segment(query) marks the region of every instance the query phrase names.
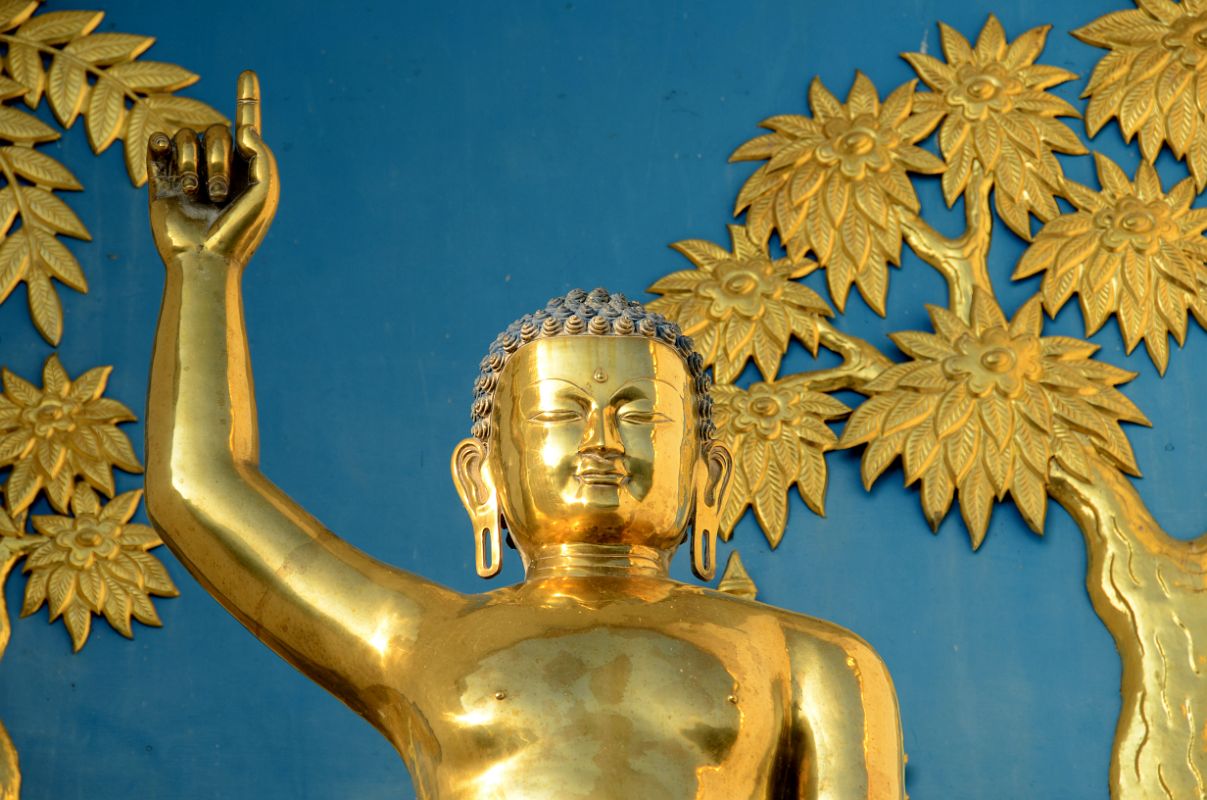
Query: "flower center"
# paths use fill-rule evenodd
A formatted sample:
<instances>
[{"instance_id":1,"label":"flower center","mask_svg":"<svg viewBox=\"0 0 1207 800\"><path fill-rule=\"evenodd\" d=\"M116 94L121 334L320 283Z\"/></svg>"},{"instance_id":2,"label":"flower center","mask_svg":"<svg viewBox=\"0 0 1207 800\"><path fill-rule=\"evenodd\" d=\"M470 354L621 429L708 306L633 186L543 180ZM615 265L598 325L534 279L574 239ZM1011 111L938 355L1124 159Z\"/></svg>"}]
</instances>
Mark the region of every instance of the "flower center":
<instances>
[{"instance_id":1,"label":"flower center","mask_svg":"<svg viewBox=\"0 0 1207 800\"><path fill-rule=\"evenodd\" d=\"M773 396L764 396L754 399L751 403L750 408L757 414L764 417L772 417L778 415L780 408L779 402Z\"/></svg>"},{"instance_id":2,"label":"flower center","mask_svg":"<svg viewBox=\"0 0 1207 800\"><path fill-rule=\"evenodd\" d=\"M994 78L990 76L982 75L974 79L967 85L966 90L967 94L974 99L982 101L986 101L991 99L996 96L1001 87L1000 83Z\"/></svg>"},{"instance_id":3,"label":"flower center","mask_svg":"<svg viewBox=\"0 0 1207 800\"><path fill-rule=\"evenodd\" d=\"M1140 212L1133 212L1125 214L1121 219L1119 224L1121 228L1132 233L1149 233L1155 228L1156 223L1152 215L1146 211Z\"/></svg>"},{"instance_id":4,"label":"flower center","mask_svg":"<svg viewBox=\"0 0 1207 800\"><path fill-rule=\"evenodd\" d=\"M77 541L87 547L95 547L101 544L103 538L101 534L94 529L88 529L78 534Z\"/></svg>"},{"instance_id":5,"label":"flower center","mask_svg":"<svg viewBox=\"0 0 1207 800\"><path fill-rule=\"evenodd\" d=\"M1009 347L995 347L985 351L981 356L980 363L988 370L995 373L1006 373L1013 368L1017 360L1015 353Z\"/></svg>"},{"instance_id":6,"label":"flower center","mask_svg":"<svg viewBox=\"0 0 1207 800\"><path fill-rule=\"evenodd\" d=\"M852 155L865 155L871 152L875 146L875 136L869 131L858 127L842 135L837 142L838 148L843 154Z\"/></svg>"},{"instance_id":7,"label":"flower center","mask_svg":"<svg viewBox=\"0 0 1207 800\"><path fill-rule=\"evenodd\" d=\"M1173 25L1173 30L1161 39L1161 45L1176 55L1183 65L1194 68L1198 67L1207 48L1207 15L1180 17Z\"/></svg>"},{"instance_id":8,"label":"flower center","mask_svg":"<svg viewBox=\"0 0 1207 800\"><path fill-rule=\"evenodd\" d=\"M1102 242L1109 251L1116 252L1129 245L1138 252L1154 252L1161 240L1174 232L1168 206L1160 200L1147 203L1131 195L1120 199L1114 207L1103 210L1096 215L1095 223L1102 231Z\"/></svg>"},{"instance_id":9,"label":"flower center","mask_svg":"<svg viewBox=\"0 0 1207 800\"><path fill-rule=\"evenodd\" d=\"M75 408L74 404L68 404L52 398L42 399L38 405L27 409L23 412L24 421L34 428L35 435L42 438L48 437L56 431L72 431L75 427L74 414Z\"/></svg>"},{"instance_id":10,"label":"flower center","mask_svg":"<svg viewBox=\"0 0 1207 800\"><path fill-rule=\"evenodd\" d=\"M756 291L760 283L758 277L747 271L742 271L733 273L724 279L722 287L726 294L741 296L748 295Z\"/></svg>"}]
</instances>

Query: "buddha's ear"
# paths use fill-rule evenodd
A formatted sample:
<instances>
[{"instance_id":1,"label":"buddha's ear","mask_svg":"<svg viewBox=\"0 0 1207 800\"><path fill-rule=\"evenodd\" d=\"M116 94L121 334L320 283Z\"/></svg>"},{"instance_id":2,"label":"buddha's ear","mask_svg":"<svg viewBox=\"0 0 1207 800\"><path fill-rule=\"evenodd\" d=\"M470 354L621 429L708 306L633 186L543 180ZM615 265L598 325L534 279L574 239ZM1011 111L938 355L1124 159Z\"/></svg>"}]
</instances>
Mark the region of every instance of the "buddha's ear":
<instances>
[{"instance_id":1,"label":"buddha's ear","mask_svg":"<svg viewBox=\"0 0 1207 800\"><path fill-rule=\"evenodd\" d=\"M489 578L500 572L502 555L501 536L501 522L497 492L487 470L486 446L477 438L468 438L461 441L454 449L451 461L452 477L463 505L470 517L474 533L477 572L480 577Z\"/></svg>"},{"instance_id":2,"label":"buddha's ear","mask_svg":"<svg viewBox=\"0 0 1207 800\"><path fill-rule=\"evenodd\" d=\"M721 509L733 465L732 453L722 443L713 441L704 446L702 458L697 467L694 491L694 507L692 523L692 570L700 579L708 581L714 577L716 566L716 539L719 532Z\"/></svg>"}]
</instances>

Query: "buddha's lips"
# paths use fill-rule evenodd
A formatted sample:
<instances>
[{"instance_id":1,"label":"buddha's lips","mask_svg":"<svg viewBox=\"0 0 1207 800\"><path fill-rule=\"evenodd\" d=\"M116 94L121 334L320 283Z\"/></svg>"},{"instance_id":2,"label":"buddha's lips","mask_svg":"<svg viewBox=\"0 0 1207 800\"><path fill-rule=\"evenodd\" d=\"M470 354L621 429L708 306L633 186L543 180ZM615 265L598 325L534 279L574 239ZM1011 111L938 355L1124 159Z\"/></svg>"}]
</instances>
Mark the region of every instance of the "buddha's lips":
<instances>
[{"instance_id":1,"label":"buddha's lips","mask_svg":"<svg viewBox=\"0 0 1207 800\"><path fill-rule=\"evenodd\" d=\"M588 455L580 457L575 477L583 483L590 485L602 485L621 486L627 479L627 474L615 459L603 458Z\"/></svg>"}]
</instances>

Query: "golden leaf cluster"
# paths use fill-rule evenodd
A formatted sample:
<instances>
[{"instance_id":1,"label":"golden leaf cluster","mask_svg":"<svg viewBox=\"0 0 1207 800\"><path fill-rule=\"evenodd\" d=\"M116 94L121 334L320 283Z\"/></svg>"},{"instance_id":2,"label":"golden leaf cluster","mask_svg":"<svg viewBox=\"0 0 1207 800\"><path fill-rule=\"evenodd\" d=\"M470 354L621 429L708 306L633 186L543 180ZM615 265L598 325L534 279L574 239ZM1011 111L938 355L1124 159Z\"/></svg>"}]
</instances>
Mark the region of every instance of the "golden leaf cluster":
<instances>
[{"instance_id":1,"label":"golden leaf cluster","mask_svg":"<svg viewBox=\"0 0 1207 800\"><path fill-rule=\"evenodd\" d=\"M1131 379L1135 374L1089 358L1099 348L1078 338L1040 336L1043 321L1039 297L1032 297L1008 323L991 297L980 289L975 293L970 324L943 308L928 306L935 333L902 332L891 338L912 359L888 369L862 389L870 396L850 417L839 444L845 448L867 443L862 458L862 478L867 488L900 456L908 485L921 480L921 499L925 517L934 529L948 512L955 493L975 549L984 539L995 498L1000 501L1009 493L1031 529L1043 533L1050 459L1055 458L1065 469L1088 480L1087 458L1101 457L1127 472L1138 474L1131 448L1119 425L1119 420L1148 424L1144 416L1115 386Z\"/></svg>"},{"instance_id":2,"label":"golden leaf cluster","mask_svg":"<svg viewBox=\"0 0 1207 800\"><path fill-rule=\"evenodd\" d=\"M104 13L91 11L61 11L35 15L37 0L0 0L0 44L4 49L0 79L0 138L13 146L0 146L0 259L0 303L22 282L26 284L31 317L37 329L49 343L58 345L63 331L62 307L52 279L83 293L89 288L78 262L58 236L89 240L89 232L68 205L53 193L57 190L80 190L80 183L60 162L34 149L34 145L59 139L59 133L32 115L11 107L6 102L21 97L30 108L36 108L44 96L57 120L67 129L82 116L93 152L100 153L118 139L124 140L127 171L134 185L144 184L146 139L155 130L173 132L183 126L200 127L223 121L223 116L199 101L174 96L172 92L196 82L198 76L172 64L135 60L153 44L153 38L117 33L94 33Z\"/></svg>"},{"instance_id":3,"label":"golden leaf cluster","mask_svg":"<svg viewBox=\"0 0 1207 800\"><path fill-rule=\"evenodd\" d=\"M719 438L734 455L735 463L721 511L719 527L727 539L747 506L753 507L757 520L773 548L782 538L787 518L787 491L794 482L804 502L816 513L823 514L827 472L823 453L837 445L837 438L825 422L850 412L846 406L832 397L809 389L805 378L795 376L772 382L756 382L747 389L721 384L713 388L713 415Z\"/></svg>"},{"instance_id":4,"label":"golden leaf cluster","mask_svg":"<svg viewBox=\"0 0 1207 800\"><path fill-rule=\"evenodd\" d=\"M845 103L841 103L815 78L808 94L813 117L790 115L772 117L760 124L773 132L750 140L735 151L730 160L766 160L744 184L736 202L735 214L747 212L746 223L753 238L764 243L772 231L777 232L793 261L801 262L810 251L826 271L830 296L841 312L853 284L868 304L881 315L885 313L888 263L899 264L902 239L902 215L916 214L921 206L906 172L941 173L945 166L936 156L914 145L937 125L938 112L915 113L913 82L897 88L882 103L870 79L858 72Z\"/></svg>"},{"instance_id":5,"label":"golden leaf cluster","mask_svg":"<svg viewBox=\"0 0 1207 800\"><path fill-rule=\"evenodd\" d=\"M55 345L60 341L63 328L62 308L52 278L78 291L87 292L87 282L76 258L58 237L64 235L85 240L91 238L85 227L68 205L55 195L55 190L78 190L83 188L69 170L58 161L34 149L33 144L57 139L60 134L33 116L0 103L0 138L14 144L0 147L0 176L5 180L0 192L0 304L9 297L19 283L25 282L30 314L36 328L47 341ZM0 75L0 102L20 95L25 91L10 78ZM20 226L14 231L13 226L19 220Z\"/></svg>"},{"instance_id":6,"label":"golden leaf cluster","mask_svg":"<svg viewBox=\"0 0 1207 800\"><path fill-rule=\"evenodd\" d=\"M5 369L0 372L4 390L0 397L0 466L12 466L4 486L6 507L0 510L0 583L12 565L24 557L28 575L23 616L32 613L48 600L52 620L63 618L77 652L88 638L93 614L103 615L122 635L131 636L131 617L151 626L160 624L149 595L174 596L178 593L162 564L146 551L162 543L150 527L129 523L141 497L141 490L116 495L112 467L135 473L142 470L128 438L116 425L136 419L127 406L103 396L111 367L97 367L72 380L53 354L44 364L41 389ZM42 492L58 515L29 515L29 509ZM0 604L0 652L5 640L7 615ZM102 508L97 490L114 499ZM32 519L37 535L26 533L26 518Z\"/></svg>"},{"instance_id":7,"label":"golden leaf cluster","mask_svg":"<svg viewBox=\"0 0 1207 800\"><path fill-rule=\"evenodd\" d=\"M1088 337L1097 331L1113 313L1117 318L1129 354L1142 339L1154 363L1163 374L1169 359L1168 335L1172 334L1180 346L1186 340L1189 310L1201 325L1207 325L1207 237L1207 209L1191 209L1195 194L1192 178L1186 178L1164 194L1155 167L1142 160L1133 181L1108 157L1095 153L1100 193L1070 183L1070 197L1077 210L1046 223L1018 264L1013 277L1020 278L1044 272L1041 291L1045 307L1052 316L1077 292Z\"/></svg>"},{"instance_id":8,"label":"golden leaf cluster","mask_svg":"<svg viewBox=\"0 0 1207 800\"><path fill-rule=\"evenodd\" d=\"M914 99L915 111L940 117L939 144L947 165L942 177L944 196L949 207L964 192L977 164L995 186L994 201L998 215L1017 235L1030 239L1029 213L1045 221L1060 213L1054 197L1061 194L1065 176L1053 152L1081 154L1087 151L1075 134L1057 117L1080 116L1074 107L1045 90L1077 77L1064 69L1034 63L1043 50L1050 25L1032 29L1008 44L1000 22L991 14L974 47L958 32L940 22L942 46L946 62L922 53L902 54L932 92L919 93Z\"/></svg>"},{"instance_id":9,"label":"golden leaf cluster","mask_svg":"<svg viewBox=\"0 0 1207 800\"><path fill-rule=\"evenodd\" d=\"M143 471L126 434L116 427L118 423L135 420L133 413L120 402L102 396L112 367L96 367L71 380L54 354L47 359L43 371L43 388L38 388L6 369L1 372L4 392L0 396L0 466L13 466L4 488L9 513L18 513L29 507L41 490L56 510L66 512L77 485L76 477L111 497L115 491L112 466L131 472Z\"/></svg>"},{"instance_id":10,"label":"golden leaf cluster","mask_svg":"<svg viewBox=\"0 0 1207 800\"><path fill-rule=\"evenodd\" d=\"M1179 159L1185 159L1200 191L1207 185L1207 0L1185 0L1180 4L1167 0L1137 0L1138 8L1112 12L1073 32L1080 41L1110 50L1097 64L1081 97L1090 97L1086 115L1087 130L1092 137L1112 118L1117 120L1127 142L1138 136L1143 158L1153 162L1164 144Z\"/></svg>"},{"instance_id":11,"label":"golden leaf cluster","mask_svg":"<svg viewBox=\"0 0 1207 800\"><path fill-rule=\"evenodd\" d=\"M37 543L30 549L23 570L29 575L21 616L28 616L48 602L51 621L61 617L70 634L77 653L89 637L92 615L102 615L121 635L132 638L131 617L151 627L162 625L149 596L174 597L180 594L164 567L148 550L163 543L152 528L130 522L142 495L141 491L124 492L103 506L90 486L81 485L71 498L71 516L33 515L32 524L40 536L28 537Z\"/></svg>"},{"instance_id":12,"label":"golden leaf cluster","mask_svg":"<svg viewBox=\"0 0 1207 800\"><path fill-rule=\"evenodd\" d=\"M773 381L791 337L795 336L816 356L819 339L818 320L833 313L818 293L794 281L816 268L815 262L795 263L789 259L771 259L765 242L751 236L748 227L730 224L731 251L704 240L685 240L671 245L694 264L696 269L682 270L663 277L648 289L664 296L647 304L648 308L678 323L685 334L691 337L706 366L712 365L717 382L728 383L736 379L752 357L765 378Z\"/></svg>"}]
</instances>

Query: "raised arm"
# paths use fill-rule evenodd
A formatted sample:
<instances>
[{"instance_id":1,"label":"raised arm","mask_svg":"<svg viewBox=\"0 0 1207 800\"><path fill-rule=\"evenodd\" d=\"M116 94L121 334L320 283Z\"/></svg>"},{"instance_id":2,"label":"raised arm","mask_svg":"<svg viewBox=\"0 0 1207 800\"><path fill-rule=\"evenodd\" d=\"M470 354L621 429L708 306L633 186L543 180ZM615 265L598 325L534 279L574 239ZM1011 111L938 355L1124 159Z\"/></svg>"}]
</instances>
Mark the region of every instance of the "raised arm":
<instances>
[{"instance_id":1,"label":"raised arm","mask_svg":"<svg viewBox=\"0 0 1207 800\"><path fill-rule=\"evenodd\" d=\"M882 659L866 642L848 631L823 622L824 629L811 631L809 637L799 639L792 649L795 675L794 688L796 720L804 732L803 765L798 795L803 800L904 800L904 758L898 703L889 672Z\"/></svg>"},{"instance_id":2,"label":"raised arm","mask_svg":"<svg viewBox=\"0 0 1207 800\"><path fill-rule=\"evenodd\" d=\"M332 534L261 474L258 468L257 421L240 286L242 269L266 233L276 208L279 189L274 158L260 137L258 82L253 72L240 75L234 150L226 126L211 126L200 145L192 131L150 137L150 215L156 243L167 269L165 292L154 349L147 414L147 459L146 494L149 514L166 542L199 581L263 642L360 712L372 717L370 690L405 677L422 627L460 609L463 596L374 560Z\"/></svg>"}]
</instances>

